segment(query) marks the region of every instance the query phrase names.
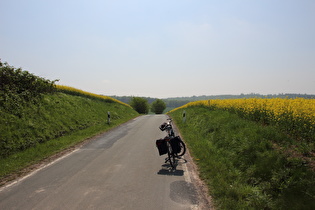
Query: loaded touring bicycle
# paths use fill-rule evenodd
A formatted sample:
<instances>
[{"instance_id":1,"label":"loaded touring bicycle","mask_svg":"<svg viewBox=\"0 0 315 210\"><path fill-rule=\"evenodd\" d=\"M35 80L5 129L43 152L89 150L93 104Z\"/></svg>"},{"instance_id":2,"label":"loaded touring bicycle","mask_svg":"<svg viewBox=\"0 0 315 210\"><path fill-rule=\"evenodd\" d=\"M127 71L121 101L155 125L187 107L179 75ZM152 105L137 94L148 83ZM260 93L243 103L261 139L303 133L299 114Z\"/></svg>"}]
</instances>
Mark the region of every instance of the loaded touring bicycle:
<instances>
[{"instance_id":1,"label":"loaded touring bicycle","mask_svg":"<svg viewBox=\"0 0 315 210\"><path fill-rule=\"evenodd\" d=\"M169 156L165 159L165 163L169 162L172 168L175 169L175 162L176 158L180 158L184 155L186 151L186 147L184 143L181 139L180 136L176 136L173 127L171 118L169 118L168 120L159 127L161 131L165 131L167 132L167 136L162 139L156 140L156 145L158 149L159 153L160 156L166 154Z\"/></svg>"}]
</instances>

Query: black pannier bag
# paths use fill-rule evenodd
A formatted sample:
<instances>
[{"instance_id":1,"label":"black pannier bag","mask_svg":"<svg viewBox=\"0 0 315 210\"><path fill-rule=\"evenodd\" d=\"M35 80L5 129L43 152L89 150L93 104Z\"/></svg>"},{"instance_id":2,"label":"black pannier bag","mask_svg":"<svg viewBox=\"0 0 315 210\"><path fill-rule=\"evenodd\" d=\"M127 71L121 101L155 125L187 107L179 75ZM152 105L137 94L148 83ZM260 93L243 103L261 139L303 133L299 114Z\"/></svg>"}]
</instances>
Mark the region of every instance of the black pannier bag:
<instances>
[{"instance_id":1,"label":"black pannier bag","mask_svg":"<svg viewBox=\"0 0 315 210\"><path fill-rule=\"evenodd\" d=\"M156 140L156 145L158 149L159 153L160 156L166 154L167 152L167 145L165 140L163 139L158 139L160 140Z\"/></svg>"},{"instance_id":2,"label":"black pannier bag","mask_svg":"<svg viewBox=\"0 0 315 210\"><path fill-rule=\"evenodd\" d=\"M172 138L170 141L172 147L173 153L180 153L181 150L180 143L181 140L179 136L175 136L177 137Z\"/></svg>"}]
</instances>

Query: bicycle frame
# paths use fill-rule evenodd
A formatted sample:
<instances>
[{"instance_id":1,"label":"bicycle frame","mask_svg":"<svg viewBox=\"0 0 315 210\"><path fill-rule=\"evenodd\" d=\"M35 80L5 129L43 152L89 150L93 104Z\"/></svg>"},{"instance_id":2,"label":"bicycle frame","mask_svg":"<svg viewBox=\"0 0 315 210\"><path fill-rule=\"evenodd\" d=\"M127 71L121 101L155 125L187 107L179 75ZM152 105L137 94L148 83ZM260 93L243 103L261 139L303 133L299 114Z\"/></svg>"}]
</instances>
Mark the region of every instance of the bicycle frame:
<instances>
[{"instance_id":1,"label":"bicycle frame","mask_svg":"<svg viewBox=\"0 0 315 210\"><path fill-rule=\"evenodd\" d=\"M170 118L166 119L169 121L166 123L166 128L165 128L167 133L169 137L175 137L175 133L173 129L172 123L172 119Z\"/></svg>"}]
</instances>

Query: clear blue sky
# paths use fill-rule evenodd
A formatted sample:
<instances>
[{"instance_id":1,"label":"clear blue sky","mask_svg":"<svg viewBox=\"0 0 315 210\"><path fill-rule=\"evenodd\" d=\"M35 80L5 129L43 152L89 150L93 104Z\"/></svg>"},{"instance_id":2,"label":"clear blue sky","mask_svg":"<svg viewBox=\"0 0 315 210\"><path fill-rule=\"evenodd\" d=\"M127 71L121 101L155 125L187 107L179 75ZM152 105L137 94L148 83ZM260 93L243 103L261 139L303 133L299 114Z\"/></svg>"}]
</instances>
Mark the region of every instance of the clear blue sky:
<instances>
[{"instance_id":1,"label":"clear blue sky","mask_svg":"<svg viewBox=\"0 0 315 210\"><path fill-rule=\"evenodd\" d=\"M167 0L151 1L145 0L4 0L0 0L0 59L5 62L51 80L60 79L59 84L70 86L97 94L127 96L142 96L163 98L181 96L255 93L266 94L289 93L315 94L315 0Z\"/></svg>"}]
</instances>

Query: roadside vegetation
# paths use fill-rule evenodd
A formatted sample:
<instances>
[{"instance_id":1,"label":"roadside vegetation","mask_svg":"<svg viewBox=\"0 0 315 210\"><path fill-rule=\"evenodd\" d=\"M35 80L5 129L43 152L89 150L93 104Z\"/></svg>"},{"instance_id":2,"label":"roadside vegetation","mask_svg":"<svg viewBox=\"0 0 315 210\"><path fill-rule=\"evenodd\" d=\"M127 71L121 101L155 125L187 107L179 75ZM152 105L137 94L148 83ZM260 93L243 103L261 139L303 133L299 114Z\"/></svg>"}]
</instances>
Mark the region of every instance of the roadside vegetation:
<instances>
[{"instance_id":1,"label":"roadside vegetation","mask_svg":"<svg viewBox=\"0 0 315 210\"><path fill-rule=\"evenodd\" d=\"M162 114L164 111L166 107L166 105L164 101L160 99L157 99L151 102L149 105L148 98L142 97L131 97L129 102L130 106L140 114L152 114L152 113L157 114ZM151 113L150 112L148 111L151 111Z\"/></svg>"},{"instance_id":2,"label":"roadside vegetation","mask_svg":"<svg viewBox=\"0 0 315 210\"><path fill-rule=\"evenodd\" d=\"M174 120L188 146L193 157L199 168L201 177L208 184L210 193L218 209L315 209L314 126L314 98L304 102L288 101L294 99L284 99L286 102L276 99L268 99L271 101L262 101L255 99L242 99L242 101L228 100L212 100L193 102L172 111L169 114ZM182 118L185 110L186 121Z\"/></svg>"},{"instance_id":3,"label":"roadside vegetation","mask_svg":"<svg viewBox=\"0 0 315 210\"><path fill-rule=\"evenodd\" d=\"M138 113L132 109L129 105L109 97L97 95L66 86L56 86L55 81L51 81L41 78L21 69L17 69L5 63L1 63L0 68L0 138L0 179L27 166L50 156L55 153L74 145L88 138L118 125L138 116ZM108 124L108 112L110 112L110 124Z\"/></svg>"},{"instance_id":4,"label":"roadside vegetation","mask_svg":"<svg viewBox=\"0 0 315 210\"><path fill-rule=\"evenodd\" d=\"M130 106L136 111L140 114L148 114L150 107L148 102L147 99L139 97L132 97L130 101Z\"/></svg>"},{"instance_id":5,"label":"roadside vegetation","mask_svg":"<svg viewBox=\"0 0 315 210\"><path fill-rule=\"evenodd\" d=\"M162 114L166 108L166 105L164 101L160 99L156 99L153 103L152 101L151 107L151 111L156 114Z\"/></svg>"}]
</instances>

